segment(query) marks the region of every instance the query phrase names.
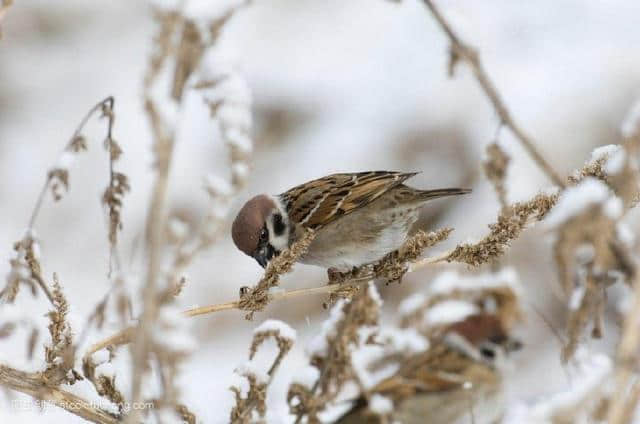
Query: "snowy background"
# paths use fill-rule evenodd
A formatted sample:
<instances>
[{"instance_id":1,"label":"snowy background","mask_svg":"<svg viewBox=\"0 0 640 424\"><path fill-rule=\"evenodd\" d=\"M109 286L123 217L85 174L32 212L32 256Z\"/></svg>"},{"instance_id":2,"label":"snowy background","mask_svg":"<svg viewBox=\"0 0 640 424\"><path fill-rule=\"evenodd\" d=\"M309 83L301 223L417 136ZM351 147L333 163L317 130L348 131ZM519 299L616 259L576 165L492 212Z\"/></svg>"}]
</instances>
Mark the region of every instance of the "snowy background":
<instances>
[{"instance_id":1,"label":"snowy background","mask_svg":"<svg viewBox=\"0 0 640 424\"><path fill-rule=\"evenodd\" d=\"M240 11L228 24L218 45L247 79L254 96L254 156L249 185L233 206L231 217L248 197L260 192L277 193L304 181L335 172L381 169L423 172L411 181L416 187L472 186L471 196L436 202L425 209L425 227L455 226L454 236L438 249L482 236L500 207L480 168L485 145L493 141L499 121L465 66L460 66L454 79L447 78L447 41L420 1L259 1ZM154 28L149 5L143 2L32 1L16 2L5 19L0 47L0 276L8 272L13 242L21 238L47 172L87 109L108 94L116 97L114 136L125 152L117 167L129 176L133 191L125 198L121 251L134 293L138 278L143 272L141 242L151 182L151 139L142 104L142 78L150 53ZM461 36L476 46L511 111L555 168L565 175L585 161L595 146L619 142L619 125L631 104L640 96L639 1L579 0L523 2L454 0L439 3ZM87 132L91 146L72 168L70 192L55 206L49 196L36 226L42 245L44 276L57 271L72 307L72 324L77 333L111 284L107 277L108 247L100 197L109 172L102 145L103 123L92 121ZM250 323L239 310L193 318L193 332L200 344L182 372L184 400L204 423L226 422L233 398L228 388L236 379L232 371L246 358L253 328L269 317L283 320L298 330L298 340L269 388L270 422L283 422L287 409L285 395L292 373L306 361L304 347L326 317L320 296L272 303ZM527 320L519 331L526 348L514 356L514 374L507 380L509 397L527 400L569 384L570 371L560 366L559 343L534 308L561 330L565 319L563 302L557 295L557 279L544 230L535 228L516 241L502 262L516 268L526 297ZM182 116L171 176L170 211L193 223L206 212L207 198L202 184L207 173L228 174L227 155L200 95L193 94ZM237 299L239 287L257 282L263 269L235 249L225 229L225 237L188 268L188 283L178 301L183 309ZM512 155L507 187L510 201L522 200L551 186L505 129L499 135L501 145ZM466 270L462 265L440 265L407 275L402 285L380 286L387 320L392 320L399 300L423 288L443 269ZM7 399L0 399L0 422L84 422L56 408L39 411L16 411ZM34 361L26 362L24 336L0 340L0 361L27 370L41 369L43 332ZM321 285L327 277L320 268L300 266L281 285L288 289ZM592 350L609 352L617 330L615 307L623 289L611 290L608 326L603 342L588 342ZM25 290L18 299L22 313L34 315L45 325L46 298L33 299ZM90 336L89 344L117 329L115 323ZM127 388L127 374L116 382ZM84 394L82 386L70 389Z\"/></svg>"}]
</instances>

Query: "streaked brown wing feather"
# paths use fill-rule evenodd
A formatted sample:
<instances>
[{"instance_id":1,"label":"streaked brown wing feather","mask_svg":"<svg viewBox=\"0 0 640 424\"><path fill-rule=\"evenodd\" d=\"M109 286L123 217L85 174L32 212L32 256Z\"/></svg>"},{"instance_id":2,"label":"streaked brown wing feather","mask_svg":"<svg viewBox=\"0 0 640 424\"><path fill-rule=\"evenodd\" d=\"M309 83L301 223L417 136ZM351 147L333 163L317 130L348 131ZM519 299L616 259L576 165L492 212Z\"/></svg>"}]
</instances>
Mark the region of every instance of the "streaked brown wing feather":
<instances>
[{"instance_id":1,"label":"streaked brown wing feather","mask_svg":"<svg viewBox=\"0 0 640 424\"><path fill-rule=\"evenodd\" d=\"M416 174L388 171L373 171L369 172L333 174L295 187L282 194L281 198L285 204L290 218L293 222L311 228L319 228L329 223L338 217L348 214L369 203Z\"/></svg>"}]
</instances>

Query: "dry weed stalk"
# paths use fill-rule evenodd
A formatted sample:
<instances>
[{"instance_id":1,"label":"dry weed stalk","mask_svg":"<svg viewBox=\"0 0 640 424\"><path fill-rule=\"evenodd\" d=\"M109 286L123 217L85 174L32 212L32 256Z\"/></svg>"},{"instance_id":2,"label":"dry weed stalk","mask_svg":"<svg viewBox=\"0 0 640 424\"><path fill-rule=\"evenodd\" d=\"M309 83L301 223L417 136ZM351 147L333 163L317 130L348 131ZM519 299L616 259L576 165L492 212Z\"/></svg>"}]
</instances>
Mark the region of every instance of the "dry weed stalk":
<instances>
[{"instance_id":1,"label":"dry weed stalk","mask_svg":"<svg viewBox=\"0 0 640 424\"><path fill-rule=\"evenodd\" d=\"M607 423L612 424L621 424L630 422L640 399L640 388L637 371L638 363L638 351L640 347L640 339L638 329L638 322L640 322L640 279L637 273L633 282L633 302L624 319L621 337L617 351L615 367L615 389L611 398L607 413Z\"/></svg>"},{"instance_id":2,"label":"dry weed stalk","mask_svg":"<svg viewBox=\"0 0 640 424\"><path fill-rule=\"evenodd\" d=\"M506 189L505 184L505 180L509 163L511 159L498 144L497 141L488 145L486 149L486 158L482 164L486 176L493 186L498 197L500 203L503 208L508 206Z\"/></svg>"},{"instance_id":3,"label":"dry weed stalk","mask_svg":"<svg viewBox=\"0 0 640 424\"><path fill-rule=\"evenodd\" d=\"M297 414L296 424L306 415L308 423L320 423L318 414L325 410L338 396L346 383L351 380L359 379L353 365L351 351L367 341L361 340L361 329L377 326L379 317L379 308L381 301L373 283L369 283L368 289L362 289L351 299L343 299L335 305L328 320L324 323L322 334L316 337L311 348L310 364L318 370L316 382L293 383L290 387L287 397L292 413Z\"/></svg>"},{"instance_id":4,"label":"dry weed stalk","mask_svg":"<svg viewBox=\"0 0 640 424\"><path fill-rule=\"evenodd\" d=\"M7 277L7 283L0 293L0 299L9 303L13 303L18 295L21 284L25 284L30 288L33 295L37 296L37 286L41 289L51 303L53 304L53 297L41 273L40 256L40 246L35 234L35 230L27 230L22 239L14 244L15 257L10 260L10 271Z\"/></svg>"},{"instance_id":5,"label":"dry weed stalk","mask_svg":"<svg viewBox=\"0 0 640 424\"><path fill-rule=\"evenodd\" d=\"M520 142L531 157L536 163L554 183L560 187L565 187L565 182L538 151L533 140L525 133L515 121L497 89L487 73L477 51L462 40L454 31L451 25L444 17L432 0L423 1L450 41L449 75L453 76L457 64L461 60L468 64L479 84L488 98L499 117L502 125L506 126Z\"/></svg>"},{"instance_id":6,"label":"dry weed stalk","mask_svg":"<svg viewBox=\"0 0 640 424\"><path fill-rule=\"evenodd\" d=\"M113 109L114 101L113 97L108 97L92 107L83 118L73 133L56 163L48 172L45 182L39 194L29 220L27 229L22 239L14 244L16 258L11 260L11 271L7 279L7 284L0 293L1 297L12 303L18 294L20 283L30 285L33 294L36 295L35 285L39 286L52 304L53 298L45 280L42 275L40 261L40 249L34 229L36 220L42 208L46 193L50 190L55 201L59 201L69 186L69 169L74 161L76 155L87 149L87 142L82 132L85 126L92 116L101 111L108 120L108 124L106 141L112 140L112 131L114 119ZM126 191L128 187L126 177L122 174L118 174L122 189ZM113 159L110 153L110 169L113 176ZM111 150L111 142L107 145Z\"/></svg>"},{"instance_id":7,"label":"dry weed stalk","mask_svg":"<svg viewBox=\"0 0 640 424\"><path fill-rule=\"evenodd\" d=\"M243 287L241 290L240 299L238 303L238 309L249 311L245 318L251 320L255 312L263 310L269 301L269 290L278 286L280 276L291 271L295 262L307 251L308 247L314 239L315 233L311 230L308 231L288 249L284 250L280 255L270 262L265 271L264 275L254 287L250 288Z\"/></svg>"},{"instance_id":8,"label":"dry weed stalk","mask_svg":"<svg viewBox=\"0 0 640 424\"><path fill-rule=\"evenodd\" d=\"M291 349L296 338L296 331L283 322L275 320L267 320L254 330L252 343L249 352L249 362L236 369L237 373L248 381L249 387L245 395L240 387L234 386L230 388L235 397L235 405L230 412L230 422L248 424L256 421L254 411L258 413L259 419L264 419L267 407L266 402L266 390L272 378L286 355ZM260 346L268 339L272 339L277 343L278 353L271 365L266 373L258 368L253 361Z\"/></svg>"},{"instance_id":9,"label":"dry weed stalk","mask_svg":"<svg viewBox=\"0 0 640 424\"><path fill-rule=\"evenodd\" d=\"M132 379L132 400L137 403L142 400L142 380L145 373L146 363L152 352L160 358L160 368L166 367L170 378L175 374L176 365L175 357L170 355L171 360L164 360L163 350L153 351L152 332L156 321L161 313L159 300L163 298L160 281L166 281L166 292L176 292L184 280L181 272L196 256L213 242L222 221L222 214L215 212L207 217L198 232L192 237L196 240L192 249L186 250L186 237L178 243L178 249L173 253L172 265L167 276L161 272L161 262L166 244L166 230L170 221L166 215L167 192L170 164L175 143L175 130L178 115L169 113L168 109L181 110L187 82L194 78L208 49L215 45L221 28L240 6L232 6L224 16L207 23L203 31L194 18L185 16L179 4L176 9L157 9L155 13L159 24L159 31L155 39L155 51L151 58L145 81L145 105L154 138L154 147L157 174L155 179L147 221L147 244L149 252L146 280L142 293L144 304L140 323L134 330L126 329L125 332L134 331L136 336L132 348L134 363ZM171 86L160 89L171 96L159 102L154 95L159 76L164 69L170 66ZM172 378L165 386L165 404L177 406L177 388L171 385ZM234 178L233 183L239 188L248 174L248 166L235 166L242 178ZM231 193L226 193L225 199L217 198L222 196L213 196L214 210L219 206L214 202L229 201ZM128 418L131 423L140 420L140 411L133 410ZM232 163L237 157L232 154Z\"/></svg>"},{"instance_id":10,"label":"dry weed stalk","mask_svg":"<svg viewBox=\"0 0 640 424\"><path fill-rule=\"evenodd\" d=\"M108 211L108 219L109 225L108 234L108 238L110 245L110 266L115 259L118 271L120 267L117 252L117 243L118 239L117 234L122 228L121 214L124 196L130 189L128 178L124 173L115 171L115 163L123 153L121 148L117 142L113 138L112 133L115 117L113 109L114 101L111 97L107 102L103 103L101 107L102 116L108 118L108 125L107 136L104 142L104 146L109 154L109 180L108 185L103 194L102 201Z\"/></svg>"},{"instance_id":11,"label":"dry weed stalk","mask_svg":"<svg viewBox=\"0 0 640 424\"><path fill-rule=\"evenodd\" d=\"M118 407L120 416L122 416L124 411L124 407L126 400L123 394L116 386L116 376L112 371L113 366L111 363L114 356L113 350L111 350L99 358L89 355L84 355L82 363L83 374L86 379L92 383L98 395L107 399Z\"/></svg>"},{"instance_id":12,"label":"dry weed stalk","mask_svg":"<svg viewBox=\"0 0 640 424\"><path fill-rule=\"evenodd\" d=\"M567 326L568 338L562 352L562 360L568 360L575 352L583 332L591 320L593 324L591 333L593 337L602 338L602 323L606 298L605 289L618 281L630 283L635 276L636 268L627 235L628 230L621 221L627 211L636 204L640 185L636 160L627 148L611 145L596 149L587 163L569 179L573 185L562 192L558 206L548 217L547 226L554 229L554 240L553 251L562 288L569 299L568 304L569 314Z\"/></svg>"},{"instance_id":13,"label":"dry weed stalk","mask_svg":"<svg viewBox=\"0 0 640 424\"><path fill-rule=\"evenodd\" d=\"M615 387L606 412L606 419L609 424L631 423L640 399L640 384L638 378L638 352L640 348L640 338L637 325L640 321L640 272L638 272L638 263L637 259L631 262L632 275L630 284L633 290L633 298L622 325L622 331L615 358L614 377ZM622 124L623 145L626 159L622 172L617 173L623 177L609 179L610 186L615 187L616 193L635 193L636 197L630 206L635 205L640 184L638 173L638 163L629 158L637 158L640 148L640 103L636 103ZM627 185L632 187L631 190L621 190L617 183L625 177L627 178ZM627 204L625 194L619 194ZM620 155L619 151L613 153ZM631 173L631 178L627 175Z\"/></svg>"},{"instance_id":14,"label":"dry weed stalk","mask_svg":"<svg viewBox=\"0 0 640 424\"><path fill-rule=\"evenodd\" d=\"M72 331L67 319L69 307L56 274L53 274L53 293L49 290L41 271L39 243L35 235L34 225L42 207L46 193L50 190L55 201L60 200L69 187L69 169L78 153L88 149L87 141L82 132L89 119L100 111L107 120L107 133L104 144L109 153L110 182L103 198L109 216L110 266L116 255L117 232L121 226L120 214L122 205L122 198L128 189L127 176L114 170L114 163L123 152L114 140L112 134L115 116L113 111L114 101L113 97L107 97L89 110L78 125L55 165L48 171L44 186L40 192L29 221L29 226L22 240L15 244L16 258L11 261L12 269L7 280L7 285L2 292L3 299L10 303L15 302L19 283L29 284L35 296L36 283L49 298L54 309L48 313L51 343L45 347L45 357L46 369L39 373L24 373L3 365L1 384L41 399L47 400L82 417L98 423L108 423L115 422L115 416L97 407L90 402L57 388L62 384L71 385L84 378L74 368L77 347L79 343L74 343ZM32 356L38 333L34 326L29 337L28 355ZM104 320L99 305L95 313L90 317L88 325L94 320L99 322ZM25 380L20 384L15 383L16 376L22 376Z\"/></svg>"},{"instance_id":15,"label":"dry weed stalk","mask_svg":"<svg viewBox=\"0 0 640 424\"><path fill-rule=\"evenodd\" d=\"M516 239L531 221L541 221L557 201L557 195L539 194L527 202L518 202L503 208L498 217L496 223L489 225L490 233L477 243L459 245L444 259L449 262L459 262L468 264L476 267L480 265L496 259L504 254L510 242Z\"/></svg>"},{"instance_id":16,"label":"dry weed stalk","mask_svg":"<svg viewBox=\"0 0 640 424\"><path fill-rule=\"evenodd\" d=\"M117 424L121 422L118 418L109 412L103 409L95 407L91 402L65 390L55 387L44 385L41 373L29 373L17 370L0 364L0 384L11 389L25 394L37 399L44 400L88 421L99 424Z\"/></svg>"},{"instance_id":17,"label":"dry weed stalk","mask_svg":"<svg viewBox=\"0 0 640 424\"><path fill-rule=\"evenodd\" d=\"M54 281L53 299L54 310L48 313L50 323L48 327L51 338L51 344L45 347L45 360L47 365L46 369L43 373L43 378L46 384L57 386L63 383L70 384L74 384L77 380L82 378L73 368L75 358L73 346L73 340L71 327L67 320L69 305L64 295L56 274L54 273L53 279Z\"/></svg>"}]
</instances>

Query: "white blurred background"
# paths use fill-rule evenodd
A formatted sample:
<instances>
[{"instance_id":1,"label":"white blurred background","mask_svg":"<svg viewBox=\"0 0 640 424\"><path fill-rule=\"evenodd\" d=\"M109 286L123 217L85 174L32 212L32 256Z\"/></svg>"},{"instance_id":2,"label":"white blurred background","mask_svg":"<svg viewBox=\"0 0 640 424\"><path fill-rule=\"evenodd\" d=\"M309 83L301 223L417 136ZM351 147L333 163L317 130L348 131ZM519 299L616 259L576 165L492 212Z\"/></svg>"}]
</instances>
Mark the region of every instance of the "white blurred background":
<instances>
[{"instance_id":1,"label":"white blurred background","mask_svg":"<svg viewBox=\"0 0 640 424\"><path fill-rule=\"evenodd\" d=\"M465 65L459 66L454 79L447 78L447 41L420 1L257 1L231 18L218 46L233 57L239 71L246 77L254 97L254 152L249 186L235 203L230 219L247 198L261 192L278 193L307 180L335 172L383 169L423 172L410 182L417 187L472 186L475 192L465 198L435 202L425 209L424 227L454 226L454 236L435 250L484 235L500 207L480 168L485 146L493 141L499 121ZM141 239L153 175L150 134L142 102L142 79L151 51L154 26L149 4L137 1L102 2L25 0L14 3L2 24L3 37L0 41L0 276L8 272L13 242L21 238L44 178L86 110L108 94L116 97L114 136L125 152L117 167L129 176L132 190L125 198L121 250L127 272L133 277L143 274ZM627 109L640 95L640 2L633 0L548 0L532 2L451 0L438 3L463 38L475 46L517 121L532 135L544 156L564 175L582 164L595 146L619 142L619 126ZM44 276L57 272L72 306L74 330L81 331L87 316L109 288L107 238L100 197L108 179L107 162L102 145L104 123L94 121L88 126L89 149L71 169L69 193L55 206L49 195L36 226L42 245ZM328 313L321 308L323 297L309 297L290 302L274 302L251 323L237 310L194 318L193 330L201 345L185 365L182 381L185 402L204 423L226 423L232 402L233 369L246 358L253 328L266 318L282 319L298 330L299 338L269 390L270 422L284 422L286 388L293 372L305 361L304 347ZM536 227L515 242L501 264L515 266L525 292L528 317L520 332L526 348L515 356L514 375L507 379L509 397L527 400L568 384L567 373L560 365L557 341L534 307L561 330L565 319L562 301L553 293L558 282L545 233ZM227 154L199 94L190 94L182 117L171 175L170 211L194 222L206 213L207 199L202 180L209 173L228 176ZM225 237L188 268L188 283L178 301L183 309L237 299L239 286L255 284L263 269L234 248L225 228ZM523 200L551 185L505 129L498 140L512 156L508 180L509 200ZM393 321L398 300L425 287L435 274L446 268L467 269L459 265L441 265L407 275L401 285L380 286L387 320ZM84 422L62 410L16 411L5 398L0 400L0 422ZM26 361L23 338L0 339L0 361L33 371L42 366L40 360ZM301 266L281 280L286 289L321 285L327 278L320 268ZM610 298L610 322L603 342L588 342L593 350L608 351L615 336L615 289ZM45 298L33 299L25 289L17 302L40 317L49 308ZM114 322L87 342L93 342L117 329ZM46 334L42 332L36 357L40 358ZM116 380L126 388L130 381L127 373Z\"/></svg>"}]
</instances>

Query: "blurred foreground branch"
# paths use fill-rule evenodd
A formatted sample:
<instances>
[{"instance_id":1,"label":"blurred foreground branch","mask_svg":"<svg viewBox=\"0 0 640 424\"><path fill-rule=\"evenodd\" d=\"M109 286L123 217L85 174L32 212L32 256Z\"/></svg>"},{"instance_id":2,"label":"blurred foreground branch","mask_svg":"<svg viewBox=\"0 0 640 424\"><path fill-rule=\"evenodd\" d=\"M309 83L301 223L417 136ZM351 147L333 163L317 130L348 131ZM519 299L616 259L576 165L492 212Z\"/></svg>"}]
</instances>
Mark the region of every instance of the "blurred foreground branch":
<instances>
[{"instance_id":1,"label":"blurred foreground branch","mask_svg":"<svg viewBox=\"0 0 640 424\"><path fill-rule=\"evenodd\" d=\"M0 365L0 385L28 395L36 399L47 401L80 417L94 423L105 424L114 424L120 422L117 418L108 412L93 405L88 401L64 390L58 388L45 385L43 377L41 373L28 373L11 368L4 365Z\"/></svg>"}]
</instances>

